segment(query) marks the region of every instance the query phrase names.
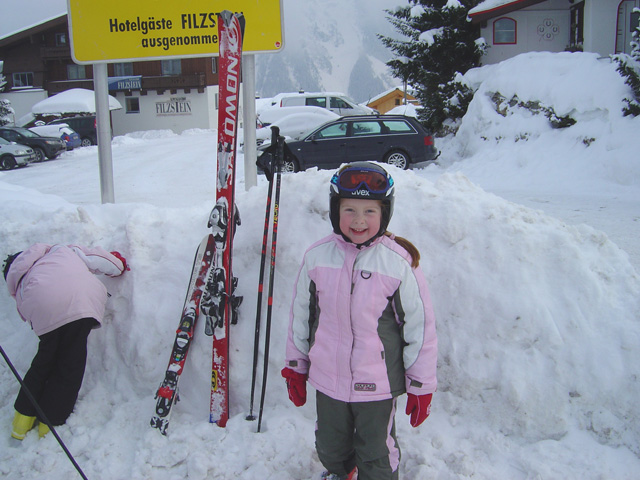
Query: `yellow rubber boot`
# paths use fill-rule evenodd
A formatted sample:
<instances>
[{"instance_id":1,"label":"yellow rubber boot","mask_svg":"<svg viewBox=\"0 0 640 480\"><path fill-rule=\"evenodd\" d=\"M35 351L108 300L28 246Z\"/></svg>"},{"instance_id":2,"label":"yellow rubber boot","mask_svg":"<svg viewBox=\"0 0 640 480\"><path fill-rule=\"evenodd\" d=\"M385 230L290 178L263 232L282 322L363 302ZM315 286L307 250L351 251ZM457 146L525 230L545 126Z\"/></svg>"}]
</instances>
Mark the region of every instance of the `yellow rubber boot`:
<instances>
[{"instance_id":1,"label":"yellow rubber boot","mask_svg":"<svg viewBox=\"0 0 640 480\"><path fill-rule=\"evenodd\" d=\"M21 414L16 411L12 425L12 430L11 437L12 437L18 440L23 440L28 432L33 428L35 423L36 417L32 417Z\"/></svg>"},{"instance_id":2,"label":"yellow rubber boot","mask_svg":"<svg viewBox=\"0 0 640 480\"><path fill-rule=\"evenodd\" d=\"M40 422L38 426L38 431L40 439L41 438L45 436L46 434L50 432L50 429L46 423Z\"/></svg>"}]
</instances>

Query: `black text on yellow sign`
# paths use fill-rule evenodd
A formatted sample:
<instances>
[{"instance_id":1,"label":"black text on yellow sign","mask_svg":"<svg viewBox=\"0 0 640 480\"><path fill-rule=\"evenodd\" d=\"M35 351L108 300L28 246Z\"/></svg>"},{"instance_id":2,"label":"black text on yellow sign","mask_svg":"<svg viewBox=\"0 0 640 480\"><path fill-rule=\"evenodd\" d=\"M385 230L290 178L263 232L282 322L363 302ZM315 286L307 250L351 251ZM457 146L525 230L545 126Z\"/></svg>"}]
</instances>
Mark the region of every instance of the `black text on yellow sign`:
<instances>
[{"instance_id":1,"label":"black text on yellow sign","mask_svg":"<svg viewBox=\"0 0 640 480\"><path fill-rule=\"evenodd\" d=\"M93 0L68 0L73 59L80 64L173 57L192 57L217 55L219 48L217 12L230 8L229 0L182 0L178 2L167 0L111 0L107 2L97 2ZM244 38L244 53L276 52L283 48L282 10L281 6L282 0L233 0L233 10L244 15L247 25Z\"/></svg>"},{"instance_id":2,"label":"black text on yellow sign","mask_svg":"<svg viewBox=\"0 0 640 480\"><path fill-rule=\"evenodd\" d=\"M142 20L139 16L134 19L109 18L109 34L128 33L135 32L143 35L140 41L141 48L158 48L167 51L175 47L195 45L210 45L218 43L217 26L217 12L212 12L199 13L184 13L180 15L180 21L178 26L174 29L174 23L171 19L150 17ZM192 32L197 30L205 30L204 34ZM185 33L178 33L181 31L189 31ZM172 35L173 30L176 34Z\"/></svg>"}]
</instances>

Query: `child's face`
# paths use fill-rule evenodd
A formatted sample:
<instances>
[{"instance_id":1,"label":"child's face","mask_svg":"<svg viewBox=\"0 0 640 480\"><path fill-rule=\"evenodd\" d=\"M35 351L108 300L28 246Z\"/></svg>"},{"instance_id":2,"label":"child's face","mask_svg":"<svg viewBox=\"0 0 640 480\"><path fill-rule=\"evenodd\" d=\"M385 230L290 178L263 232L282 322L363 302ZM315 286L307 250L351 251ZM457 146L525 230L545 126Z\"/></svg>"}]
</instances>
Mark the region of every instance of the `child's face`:
<instances>
[{"instance_id":1,"label":"child's face","mask_svg":"<svg viewBox=\"0 0 640 480\"><path fill-rule=\"evenodd\" d=\"M377 234L380 228L382 211L381 210L381 202L377 200L353 199L343 199L340 200L340 209L339 207L340 220L339 224L341 232L355 244L357 245L365 243Z\"/></svg>"}]
</instances>

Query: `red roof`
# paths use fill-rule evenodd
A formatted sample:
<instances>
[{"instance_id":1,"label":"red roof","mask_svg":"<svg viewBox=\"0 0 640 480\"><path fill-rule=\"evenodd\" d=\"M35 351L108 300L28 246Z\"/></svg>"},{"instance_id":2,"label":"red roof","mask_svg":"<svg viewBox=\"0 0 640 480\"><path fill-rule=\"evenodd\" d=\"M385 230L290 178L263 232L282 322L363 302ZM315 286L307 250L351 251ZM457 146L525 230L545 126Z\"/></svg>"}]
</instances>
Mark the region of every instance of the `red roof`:
<instances>
[{"instance_id":1,"label":"red roof","mask_svg":"<svg viewBox=\"0 0 640 480\"><path fill-rule=\"evenodd\" d=\"M519 10L535 4L541 3L546 0L515 0L496 7L484 9L468 15L472 19L472 23L478 23L493 18L507 14L511 12Z\"/></svg>"}]
</instances>

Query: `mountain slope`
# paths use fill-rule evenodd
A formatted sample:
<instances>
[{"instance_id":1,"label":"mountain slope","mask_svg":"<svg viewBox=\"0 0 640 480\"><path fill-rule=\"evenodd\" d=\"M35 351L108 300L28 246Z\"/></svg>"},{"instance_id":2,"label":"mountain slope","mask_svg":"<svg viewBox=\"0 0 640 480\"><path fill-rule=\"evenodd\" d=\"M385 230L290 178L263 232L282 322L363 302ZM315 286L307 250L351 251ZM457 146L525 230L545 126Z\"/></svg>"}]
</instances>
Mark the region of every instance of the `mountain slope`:
<instances>
[{"instance_id":1,"label":"mountain slope","mask_svg":"<svg viewBox=\"0 0 640 480\"><path fill-rule=\"evenodd\" d=\"M398 84L398 80L391 77L385 64L391 57L391 52L382 45L376 34L393 35L393 28L386 18L385 9L393 9L397 6L406 3L399 0L369 0L365 3L359 0L314 2L310 0L283 0L285 48L277 54L263 54L256 56L256 90L263 98L287 91L340 91L360 102L368 100L391 86Z\"/></svg>"}]
</instances>

